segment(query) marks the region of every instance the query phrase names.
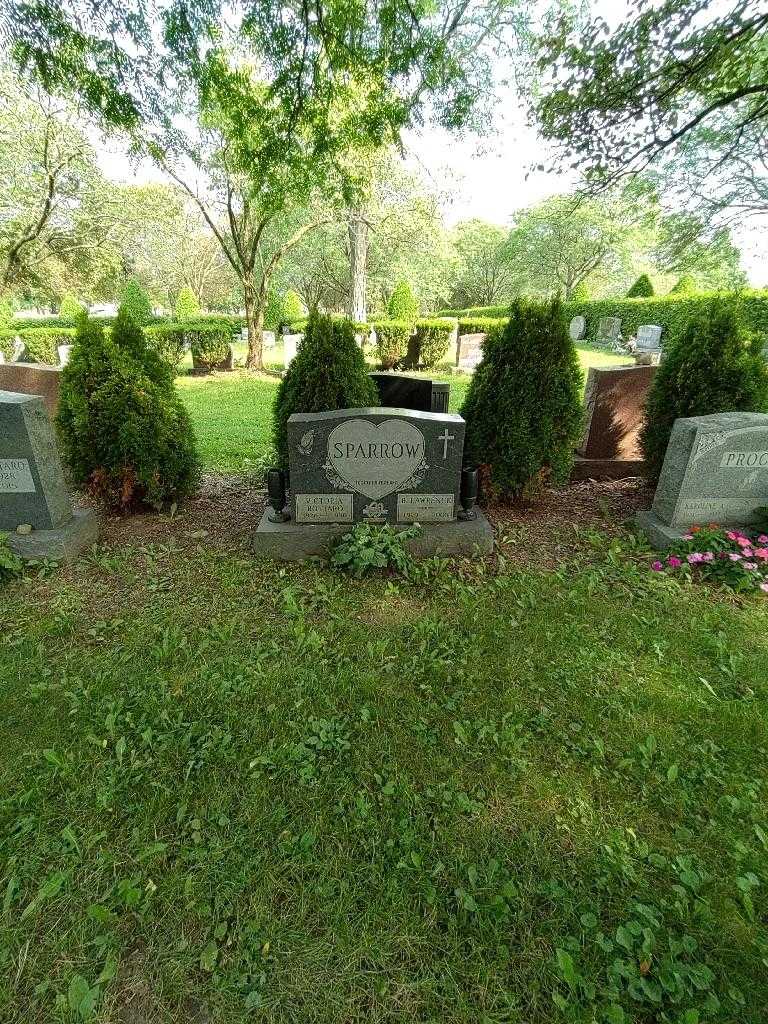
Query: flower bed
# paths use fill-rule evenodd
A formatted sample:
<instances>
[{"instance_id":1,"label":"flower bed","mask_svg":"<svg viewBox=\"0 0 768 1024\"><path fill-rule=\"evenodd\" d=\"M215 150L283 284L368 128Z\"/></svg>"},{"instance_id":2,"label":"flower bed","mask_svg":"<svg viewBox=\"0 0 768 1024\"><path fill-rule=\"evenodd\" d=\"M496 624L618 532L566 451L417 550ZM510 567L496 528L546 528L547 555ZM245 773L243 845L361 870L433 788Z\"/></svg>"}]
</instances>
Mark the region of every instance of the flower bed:
<instances>
[{"instance_id":1,"label":"flower bed","mask_svg":"<svg viewBox=\"0 0 768 1024\"><path fill-rule=\"evenodd\" d=\"M687 574L694 578L712 579L736 591L743 592L759 590L768 593L768 535L761 533L753 538L743 531L733 528L726 528L713 523L705 527L692 526L679 543L672 547L663 561L658 559L652 563L652 569L657 572Z\"/></svg>"}]
</instances>

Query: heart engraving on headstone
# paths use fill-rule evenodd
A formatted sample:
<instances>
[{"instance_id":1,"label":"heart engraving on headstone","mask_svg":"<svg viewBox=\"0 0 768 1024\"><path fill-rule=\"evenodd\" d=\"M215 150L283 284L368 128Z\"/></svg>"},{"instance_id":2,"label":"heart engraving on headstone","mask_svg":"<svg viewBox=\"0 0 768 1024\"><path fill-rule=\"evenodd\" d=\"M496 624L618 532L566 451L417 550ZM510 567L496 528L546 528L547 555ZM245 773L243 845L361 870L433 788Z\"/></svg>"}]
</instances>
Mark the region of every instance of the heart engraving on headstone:
<instances>
[{"instance_id":1,"label":"heart engraving on headstone","mask_svg":"<svg viewBox=\"0 0 768 1024\"><path fill-rule=\"evenodd\" d=\"M328 460L325 471L335 475L350 489L372 499L379 499L404 486L416 476L424 461L425 450L424 437L421 431L407 421L392 419L376 424L360 419L353 419L342 423L331 431L328 437Z\"/></svg>"}]
</instances>

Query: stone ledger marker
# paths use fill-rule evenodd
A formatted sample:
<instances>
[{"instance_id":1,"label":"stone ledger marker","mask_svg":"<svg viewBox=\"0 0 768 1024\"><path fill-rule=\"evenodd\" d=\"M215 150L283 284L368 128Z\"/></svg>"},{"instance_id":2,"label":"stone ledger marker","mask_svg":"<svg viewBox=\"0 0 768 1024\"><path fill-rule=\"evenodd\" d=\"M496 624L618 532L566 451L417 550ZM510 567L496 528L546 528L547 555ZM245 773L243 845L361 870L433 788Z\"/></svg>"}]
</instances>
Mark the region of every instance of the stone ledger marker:
<instances>
[{"instance_id":1,"label":"stone ledger marker","mask_svg":"<svg viewBox=\"0 0 768 1024\"><path fill-rule=\"evenodd\" d=\"M405 528L416 522L424 527L423 534L409 545L416 554L489 552L492 548L492 531L480 510L472 521L458 521L465 422L459 415L385 407L293 414L287 422L290 472L289 522L273 524L265 513L254 538L254 550L263 556L296 559L324 553L333 539L348 531L352 524L361 522Z\"/></svg>"},{"instance_id":2,"label":"stone ledger marker","mask_svg":"<svg viewBox=\"0 0 768 1024\"><path fill-rule=\"evenodd\" d=\"M23 558L69 560L98 539L97 518L91 510L73 510L64 479L52 426L41 397L0 390L0 531L9 533L10 548ZM31 527L31 533L16 534L17 527Z\"/></svg>"},{"instance_id":3,"label":"stone ledger marker","mask_svg":"<svg viewBox=\"0 0 768 1024\"><path fill-rule=\"evenodd\" d=\"M731 412L676 420L667 450L652 509L637 515L636 522L649 536L653 545L662 548L676 541L691 525L715 522L722 525L749 526L755 522L755 509L768 505L768 414Z\"/></svg>"}]
</instances>

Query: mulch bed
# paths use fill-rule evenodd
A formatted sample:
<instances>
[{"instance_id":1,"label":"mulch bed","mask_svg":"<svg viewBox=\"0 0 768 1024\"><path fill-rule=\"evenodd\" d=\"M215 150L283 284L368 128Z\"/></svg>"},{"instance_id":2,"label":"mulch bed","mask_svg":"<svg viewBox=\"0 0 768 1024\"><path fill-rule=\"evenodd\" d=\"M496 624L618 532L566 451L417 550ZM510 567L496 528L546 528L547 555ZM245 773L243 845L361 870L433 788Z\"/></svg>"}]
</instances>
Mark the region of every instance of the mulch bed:
<instances>
[{"instance_id":1,"label":"mulch bed","mask_svg":"<svg viewBox=\"0 0 768 1024\"><path fill-rule=\"evenodd\" d=\"M651 507L653 492L641 479L631 479L601 482L585 481L571 484L563 489L547 489L534 504L523 506L493 506L486 511L497 532L505 556L521 564L555 564L569 552L581 546L580 536L589 530L617 534L637 510ZM147 512L128 517L102 516L102 541L111 545L175 544L182 547L203 544L223 550L243 549L258 524L266 502L266 491L247 476L209 473L204 475L198 495L180 506L174 515Z\"/></svg>"}]
</instances>

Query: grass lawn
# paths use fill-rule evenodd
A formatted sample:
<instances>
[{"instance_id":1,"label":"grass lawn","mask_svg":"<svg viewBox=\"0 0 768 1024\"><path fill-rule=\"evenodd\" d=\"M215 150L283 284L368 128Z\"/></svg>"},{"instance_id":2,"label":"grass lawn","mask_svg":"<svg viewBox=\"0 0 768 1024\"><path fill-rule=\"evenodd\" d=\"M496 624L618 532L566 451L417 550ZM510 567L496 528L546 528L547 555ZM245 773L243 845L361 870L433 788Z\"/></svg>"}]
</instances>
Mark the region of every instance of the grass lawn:
<instances>
[{"instance_id":1,"label":"grass lawn","mask_svg":"<svg viewBox=\"0 0 768 1024\"><path fill-rule=\"evenodd\" d=\"M549 571L429 565L412 581L351 582L323 569L266 568L241 555L194 548L107 549L71 570L18 582L0 593L2 701L0 1019L17 1022L313 1022L433 1022L437 1024L549 1024L553 1022L764 1022L768 995L768 812L766 803L768 614L758 601L735 602L653 577L625 551L593 537L579 561Z\"/></svg>"},{"instance_id":2,"label":"grass lawn","mask_svg":"<svg viewBox=\"0 0 768 1024\"><path fill-rule=\"evenodd\" d=\"M649 1024L765 1024L768 995L768 604L654 576L638 542L564 523L561 559L515 561L526 531L506 528L497 560L423 563L407 577L356 582L324 568L258 564L236 545L219 547L184 526L182 509L176 541L132 546L111 542L68 569L39 568L0 591L0 1021L16 1024ZM209 468L240 470L266 452L273 380L241 373L179 380Z\"/></svg>"},{"instance_id":3,"label":"grass lawn","mask_svg":"<svg viewBox=\"0 0 768 1024\"><path fill-rule=\"evenodd\" d=\"M279 382L277 377L257 376L242 371L229 374L219 374L212 377L179 376L177 383L193 421L198 438L201 457L206 468L230 472L240 472L269 461L271 428L271 399ZM606 366L626 364L627 358L593 347L584 347L577 350L583 369L596 365ZM438 371L430 375L433 379L451 381L451 412L459 410L471 378L466 374L450 374ZM281 364L281 350L280 346L270 352L275 360L268 365L274 370ZM245 359L245 347L236 347L238 360Z\"/></svg>"}]
</instances>

